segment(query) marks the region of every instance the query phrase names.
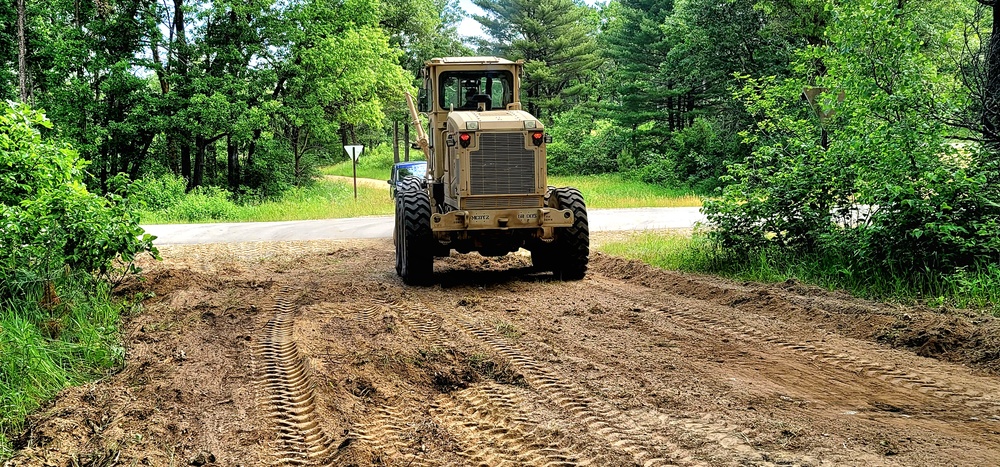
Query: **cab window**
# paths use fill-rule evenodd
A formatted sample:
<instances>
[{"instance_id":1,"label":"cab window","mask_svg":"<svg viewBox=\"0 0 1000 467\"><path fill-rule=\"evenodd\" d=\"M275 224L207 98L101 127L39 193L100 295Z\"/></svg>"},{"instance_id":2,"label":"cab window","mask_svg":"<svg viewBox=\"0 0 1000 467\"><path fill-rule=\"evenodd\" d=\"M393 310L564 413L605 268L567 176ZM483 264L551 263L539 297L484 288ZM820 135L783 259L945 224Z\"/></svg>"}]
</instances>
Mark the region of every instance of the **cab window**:
<instances>
[{"instance_id":1,"label":"cab window","mask_svg":"<svg viewBox=\"0 0 1000 467\"><path fill-rule=\"evenodd\" d=\"M478 108L478 102L485 102L487 110L505 109L507 105L513 102L513 75L508 71L462 71L460 72L448 72L442 73L439 86L439 105L445 109L463 109L470 110Z\"/></svg>"}]
</instances>

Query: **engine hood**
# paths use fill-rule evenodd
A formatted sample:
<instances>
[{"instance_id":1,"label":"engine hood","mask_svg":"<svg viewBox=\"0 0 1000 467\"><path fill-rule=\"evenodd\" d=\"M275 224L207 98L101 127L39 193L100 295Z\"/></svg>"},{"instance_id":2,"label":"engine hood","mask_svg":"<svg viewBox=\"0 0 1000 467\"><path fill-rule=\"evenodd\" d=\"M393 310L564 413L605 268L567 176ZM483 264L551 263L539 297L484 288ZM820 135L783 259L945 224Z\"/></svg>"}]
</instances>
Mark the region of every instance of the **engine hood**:
<instances>
[{"instance_id":1,"label":"engine hood","mask_svg":"<svg viewBox=\"0 0 1000 467\"><path fill-rule=\"evenodd\" d=\"M534 127L528 129L543 129L542 123L529 113L521 110L495 110L482 112L472 111L453 111L448 114L448 127L454 131L459 131L470 129L467 122L476 122L479 130L524 130L526 121L534 122Z\"/></svg>"}]
</instances>

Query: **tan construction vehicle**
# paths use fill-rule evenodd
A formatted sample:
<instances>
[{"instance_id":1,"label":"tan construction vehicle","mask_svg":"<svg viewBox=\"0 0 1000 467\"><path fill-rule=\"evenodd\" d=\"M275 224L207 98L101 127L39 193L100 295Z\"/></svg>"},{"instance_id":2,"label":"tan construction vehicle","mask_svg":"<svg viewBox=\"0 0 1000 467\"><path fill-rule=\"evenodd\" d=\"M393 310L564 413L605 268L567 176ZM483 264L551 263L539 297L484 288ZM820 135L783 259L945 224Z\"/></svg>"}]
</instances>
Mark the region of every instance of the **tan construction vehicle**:
<instances>
[{"instance_id":1,"label":"tan construction vehicle","mask_svg":"<svg viewBox=\"0 0 1000 467\"><path fill-rule=\"evenodd\" d=\"M519 97L523 63L492 57L451 57L430 59L422 70L423 84L418 97L419 111L425 114L430 123L425 134L411 96L407 94L409 109L418 133L417 145L424 150L429 164L426 177L401 183L396 197L394 238L397 272L407 284L424 285L433 283L433 257L447 257L452 249L464 254L475 251L485 256L502 256L523 247L531 252L532 263L536 269L554 272L559 279L575 280L584 277L589 259L589 233L586 207L582 196L576 188L555 188L547 185L546 143L552 141L540 121L521 108Z\"/></svg>"}]
</instances>

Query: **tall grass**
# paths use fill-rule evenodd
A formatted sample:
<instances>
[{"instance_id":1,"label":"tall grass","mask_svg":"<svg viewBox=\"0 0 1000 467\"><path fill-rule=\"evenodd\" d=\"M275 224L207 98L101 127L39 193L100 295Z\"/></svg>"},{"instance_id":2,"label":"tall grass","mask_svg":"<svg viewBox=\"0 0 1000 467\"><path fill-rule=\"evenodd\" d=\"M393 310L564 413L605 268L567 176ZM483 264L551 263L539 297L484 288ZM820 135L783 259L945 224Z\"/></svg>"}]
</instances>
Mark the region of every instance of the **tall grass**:
<instances>
[{"instance_id":1,"label":"tall grass","mask_svg":"<svg viewBox=\"0 0 1000 467\"><path fill-rule=\"evenodd\" d=\"M61 390L108 374L123 363L124 350L119 340L119 321L123 306L112 302L108 286L87 274L58 278L53 289L58 303L44 297L45 283L23 284L17 288L30 291L27 295L7 299L0 304L0 460L12 455L11 440L22 429L26 416Z\"/></svg>"},{"instance_id":2,"label":"tall grass","mask_svg":"<svg viewBox=\"0 0 1000 467\"><path fill-rule=\"evenodd\" d=\"M830 289L841 289L861 297L910 303L919 302L935 306L946 305L984 310L995 315L1000 315L1000 265L986 264L945 275L924 271L860 271L843 255L804 256L791 254L776 249L759 251L751 254L719 252L706 238L697 234L693 237L677 234L658 232L646 232L635 235L624 241L606 243L599 248L605 253L639 260L660 268L690 272L714 274L737 279L761 282L781 282L791 278Z\"/></svg>"}]
</instances>

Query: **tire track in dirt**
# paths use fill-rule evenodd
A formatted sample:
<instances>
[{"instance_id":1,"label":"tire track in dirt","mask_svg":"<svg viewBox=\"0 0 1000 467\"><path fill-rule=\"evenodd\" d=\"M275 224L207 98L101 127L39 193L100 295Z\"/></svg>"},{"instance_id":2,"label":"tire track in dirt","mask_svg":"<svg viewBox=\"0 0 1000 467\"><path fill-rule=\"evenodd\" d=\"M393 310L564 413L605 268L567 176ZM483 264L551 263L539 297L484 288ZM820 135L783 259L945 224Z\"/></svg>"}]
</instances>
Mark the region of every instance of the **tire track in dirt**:
<instances>
[{"instance_id":1,"label":"tire track in dirt","mask_svg":"<svg viewBox=\"0 0 1000 467\"><path fill-rule=\"evenodd\" d=\"M410 328L423 340L429 342L434 348L447 348L449 344L442 331L442 325L443 321L441 316L436 314L421 303L415 303L402 300L398 300L391 303L389 306L397 311L405 324Z\"/></svg>"},{"instance_id":2,"label":"tire track in dirt","mask_svg":"<svg viewBox=\"0 0 1000 467\"><path fill-rule=\"evenodd\" d=\"M590 431L606 439L611 446L628 454L640 465L647 467L674 465L703 465L677 444L665 441L657 447L667 452L670 459L665 458L647 448L641 440L652 436L648 433L639 433L635 426L619 411L591 397L575 383L562 381L555 372L534 360L523 352L493 333L468 322L462 322L462 326L469 334L492 347L495 351L504 356L524 375L525 379L545 397L586 425Z\"/></svg>"},{"instance_id":3,"label":"tire track in dirt","mask_svg":"<svg viewBox=\"0 0 1000 467\"><path fill-rule=\"evenodd\" d=\"M257 346L257 352L263 364L263 372L258 383L269 394L263 399L269 408L268 412L278 429L278 440L282 446L273 465L331 465L330 457L336 446L321 427L321 419L316 409L314 388L310 378L309 370L293 338L293 317L295 308L289 295L291 290L286 287L281 289L275 299L274 316L264 327L264 334Z\"/></svg>"},{"instance_id":4,"label":"tire track in dirt","mask_svg":"<svg viewBox=\"0 0 1000 467\"><path fill-rule=\"evenodd\" d=\"M390 458L403 460L405 465L431 466L437 464L413 454L403 452L407 444L404 440L405 434L421 414L428 414L434 422L453 436L462 449L458 454L464 457L468 465L489 466L520 466L603 465L568 447L570 443L561 435L541 429L539 423L519 409L502 388L495 385L479 385L459 391L440 395L430 404L422 407L411 402L409 407L385 406L378 410L378 416L357 431L356 437ZM389 303L389 308L399 315L403 324L411 329L419 339L438 348L447 348L451 342L444 336L443 319L421 303L399 300Z\"/></svg>"},{"instance_id":5,"label":"tire track in dirt","mask_svg":"<svg viewBox=\"0 0 1000 467\"><path fill-rule=\"evenodd\" d=\"M371 422L357 429L352 437L362 442L369 444L374 451L382 453L389 459L397 461L402 465L417 467L431 467L438 465L411 453L403 453L407 444L404 434L416 421L412 416L415 411L406 409L399 405L387 405L379 408L376 415Z\"/></svg>"},{"instance_id":6,"label":"tire track in dirt","mask_svg":"<svg viewBox=\"0 0 1000 467\"><path fill-rule=\"evenodd\" d=\"M551 466L608 465L589 457L574 449L576 443L555 431L542 428L538 423L523 414L507 389L495 384L486 384L439 396L431 407L431 413L438 422L463 441L467 456L481 465L494 466L508 465L515 466ZM499 448L489 451L482 447L484 437L488 439L490 444Z\"/></svg>"},{"instance_id":7,"label":"tire track in dirt","mask_svg":"<svg viewBox=\"0 0 1000 467\"><path fill-rule=\"evenodd\" d=\"M726 334L741 340L753 340L775 346L808 357L812 360L852 373L866 375L898 387L979 409L988 408L997 409L997 401L966 389L939 382L927 375L911 370L902 370L855 356L843 351L835 351L820 345L792 340L751 326L686 310L661 296L656 299L645 298L649 296L658 296L662 293L650 288L643 294L631 294L624 292L626 284L602 277L591 277L591 285L605 292L626 301L656 309L669 315L675 323L688 330L703 334L706 328L720 334Z\"/></svg>"}]
</instances>

